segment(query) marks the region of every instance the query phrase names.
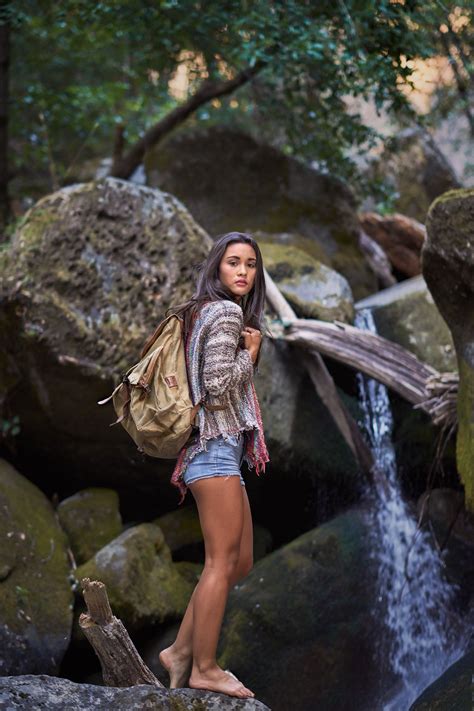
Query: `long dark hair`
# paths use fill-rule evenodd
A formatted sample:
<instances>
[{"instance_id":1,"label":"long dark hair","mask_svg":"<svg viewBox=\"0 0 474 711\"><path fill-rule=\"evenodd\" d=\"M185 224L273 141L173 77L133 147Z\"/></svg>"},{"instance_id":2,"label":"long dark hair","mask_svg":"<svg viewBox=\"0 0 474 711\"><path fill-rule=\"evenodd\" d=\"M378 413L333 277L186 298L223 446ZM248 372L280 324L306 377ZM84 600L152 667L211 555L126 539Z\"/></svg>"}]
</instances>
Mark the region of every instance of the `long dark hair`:
<instances>
[{"instance_id":1,"label":"long dark hair","mask_svg":"<svg viewBox=\"0 0 474 711\"><path fill-rule=\"evenodd\" d=\"M256 255L256 272L254 284L250 292L242 297L240 304L242 308L244 325L259 329L263 333L268 333L264 319L264 312L266 293L265 281L262 256L258 244L250 234L239 232L230 232L218 236L205 260L198 265L196 288L190 300L167 309L166 316L172 313L179 314L183 318L184 337L186 339L193 319L204 302L226 299L235 301L235 296L221 281L219 277L219 267L224 254L229 244L236 243L245 243L251 245ZM260 359L261 347L255 364L257 366ZM241 337L240 346L244 346L244 338Z\"/></svg>"}]
</instances>

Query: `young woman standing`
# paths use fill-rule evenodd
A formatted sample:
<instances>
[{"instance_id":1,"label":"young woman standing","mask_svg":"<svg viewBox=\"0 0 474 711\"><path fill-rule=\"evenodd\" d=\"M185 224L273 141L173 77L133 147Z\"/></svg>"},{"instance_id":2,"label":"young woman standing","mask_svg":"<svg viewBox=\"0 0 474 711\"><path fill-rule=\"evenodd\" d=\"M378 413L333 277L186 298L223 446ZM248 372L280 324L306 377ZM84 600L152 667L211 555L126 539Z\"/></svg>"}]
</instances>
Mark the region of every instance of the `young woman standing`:
<instances>
[{"instance_id":1,"label":"young woman standing","mask_svg":"<svg viewBox=\"0 0 474 711\"><path fill-rule=\"evenodd\" d=\"M202 265L195 294L190 301L171 310L183 313L187 371L193 403L206 399L198 414L199 425L179 455L171 480L182 492L181 504L189 487L196 501L205 545L205 562L202 574L193 592L174 643L159 654L160 661L170 676L170 689L188 685L192 688L212 690L243 698L255 696L231 671L222 669L216 662L216 650L229 591L236 582L247 575L253 564L253 532L250 506L240 467L243 460L259 474L269 460L259 406L253 380L259 362L265 297L265 284L261 252L255 240L247 233L231 232L219 237Z\"/></svg>"}]
</instances>

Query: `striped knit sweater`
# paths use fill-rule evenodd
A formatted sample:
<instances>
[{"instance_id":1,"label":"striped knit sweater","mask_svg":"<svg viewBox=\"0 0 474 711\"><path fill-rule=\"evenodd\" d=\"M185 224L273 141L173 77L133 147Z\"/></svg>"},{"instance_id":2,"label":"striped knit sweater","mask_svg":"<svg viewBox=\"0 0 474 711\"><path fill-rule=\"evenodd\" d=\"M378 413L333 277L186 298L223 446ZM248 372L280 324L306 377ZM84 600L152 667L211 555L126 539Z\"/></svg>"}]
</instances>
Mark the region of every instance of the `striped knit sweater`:
<instances>
[{"instance_id":1,"label":"striped knit sweater","mask_svg":"<svg viewBox=\"0 0 474 711\"><path fill-rule=\"evenodd\" d=\"M265 465L269 460L259 404L253 381L255 368L249 350L239 348L239 341L243 327L243 313L239 304L228 299L204 303L191 325L185 345L186 363L191 398L194 405L205 396L207 404L227 404L227 409L211 411L201 406L198 411L198 430L180 451L170 482L179 488L181 495L180 504L182 503L188 488L183 480L183 473L191 460L200 452L207 449L206 443L208 439L223 435L225 439L241 431L244 433L244 460L250 468L255 468L257 475L265 471Z\"/></svg>"}]
</instances>

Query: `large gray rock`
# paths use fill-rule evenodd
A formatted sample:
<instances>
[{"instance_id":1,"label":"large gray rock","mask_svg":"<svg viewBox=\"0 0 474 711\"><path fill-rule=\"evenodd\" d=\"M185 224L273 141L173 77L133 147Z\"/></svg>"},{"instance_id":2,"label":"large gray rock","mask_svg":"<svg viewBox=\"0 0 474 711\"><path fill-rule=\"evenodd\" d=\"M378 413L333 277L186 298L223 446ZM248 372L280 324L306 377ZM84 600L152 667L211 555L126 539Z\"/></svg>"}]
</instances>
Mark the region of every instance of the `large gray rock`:
<instances>
[{"instance_id":1,"label":"large gray rock","mask_svg":"<svg viewBox=\"0 0 474 711\"><path fill-rule=\"evenodd\" d=\"M418 275L357 302L355 306L356 311L365 308L371 309L378 333L389 340L397 343L413 353L421 360L441 371L457 371L457 363L455 350L451 333L434 300L422 275Z\"/></svg>"},{"instance_id":2,"label":"large gray rock","mask_svg":"<svg viewBox=\"0 0 474 711\"><path fill-rule=\"evenodd\" d=\"M128 631L137 631L146 626L180 618L184 613L195 585L180 574L172 560L171 553L160 528L153 523L144 523L128 529L94 555L92 559L77 568L73 573L78 585L78 593L80 580L86 577L92 580L100 580L105 584L113 613L122 620Z\"/></svg>"},{"instance_id":3,"label":"large gray rock","mask_svg":"<svg viewBox=\"0 0 474 711\"><path fill-rule=\"evenodd\" d=\"M35 482L48 485L63 498L90 484L113 488L119 492L131 489L138 502L143 496L141 486L152 487L164 507L177 504L177 490L168 484L174 461L144 459L121 425L109 426L116 418L112 405L97 406L97 401L109 395L124 370L137 360L142 346L170 305L189 299L197 264L205 258L213 242L176 198L155 189L139 187L126 181L109 178L100 181L70 186L42 199L24 216L9 246L0 253L0 391L7 400L10 411L20 415L21 431L17 439L18 467Z\"/></svg>"},{"instance_id":4,"label":"large gray rock","mask_svg":"<svg viewBox=\"0 0 474 711\"><path fill-rule=\"evenodd\" d=\"M336 320L352 322L354 312L352 291L346 279L340 274L295 246L259 241L266 269L299 317L317 319L329 321Z\"/></svg>"},{"instance_id":5,"label":"large gray rock","mask_svg":"<svg viewBox=\"0 0 474 711\"><path fill-rule=\"evenodd\" d=\"M377 281L358 245L359 226L354 195L346 184L333 176L316 171L297 159L288 156L269 145L258 142L248 134L225 127L215 126L208 129L185 129L173 132L145 157L145 165L148 184L176 195L188 208L196 220L212 235L235 230L272 233L292 233L313 244L318 252L315 256L329 266L339 272L347 279L356 298L361 298L377 289Z\"/></svg>"},{"instance_id":6,"label":"large gray rock","mask_svg":"<svg viewBox=\"0 0 474 711\"><path fill-rule=\"evenodd\" d=\"M460 380L457 402L458 424L456 446L457 466L465 488L466 509L474 513L474 188L447 192L438 198L430 208L426 222L427 238L422 250L422 268L424 277L436 303L451 332L456 350Z\"/></svg>"},{"instance_id":7,"label":"large gray rock","mask_svg":"<svg viewBox=\"0 0 474 711\"><path fill-rule=\"evenodd\" d=\"M360 709L378 708L376 700L380 666L370 662L377 643L384 631L373 612L376 605L374 580L375 570L368 546L368 518L363 510L353 509L304 534L257 563L246 578L235 586L229 595L218 652L218 663L233 670L271 709L322 709L328 711L353 708ZM388 675L383 684L387 688L393 679Z\"/></svg>"},{"instance_id":8,"label":"large gray rock","mask_svg":"<svg viewBox=\"0 0 474 711\"><path fill-rule=\"evenodd\" d=\"M268 707L256 699L240 699L223 694L204 690L184 689L167 689L143 684L124 688L75 683L67 679L42 674L37 676L30 675L0 677L0 709L31 711L39 708L51 711L87 711L111 709L118 711L141 711L148 709L155 711L210 711L269 711Z\"/></svg>"},{"instance_id":9,"label":"large gray rock","mask_svg":"<svg viewBox=\"0 0 474 711\"><path fill-rule=\"evenodd\" d=\"M67 538L58 523L52 505L42 492L4 460L0 460L0 675L35 673L57 673L71 637L73 597L67 551Z\"/></svg>"},{"instance_id":10,"label":"large gray rock","mask_svg":"<svg viewBox=\"0 0 474 711\"><path fill-rule=\"evenodd\" d=\"M119 509L119 498L115 490L96 487L92 487L81 491L61 501L57 509L60 524L67 534L75 561L77 565L86 562L99 550L119 535L122 531L122 522Z\"/></svg>"}]
</instances>

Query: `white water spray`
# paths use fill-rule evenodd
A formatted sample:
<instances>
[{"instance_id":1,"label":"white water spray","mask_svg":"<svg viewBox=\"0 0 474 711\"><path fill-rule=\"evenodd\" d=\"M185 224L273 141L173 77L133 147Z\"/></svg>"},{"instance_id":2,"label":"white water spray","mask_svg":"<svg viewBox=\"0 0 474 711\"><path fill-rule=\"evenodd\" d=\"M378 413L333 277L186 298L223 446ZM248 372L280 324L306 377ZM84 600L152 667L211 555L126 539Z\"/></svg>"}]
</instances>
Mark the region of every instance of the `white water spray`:
<instances>
[{"instance_id":1,"label":"white water spray","mask_svg":"<svg viewBox=\"0 0 474 711\"><path fill-rule=\"evenodd\" d=\"M359 393L364 415L362 425L367 433L375 464L385 475L388 485L384 486L374 477L372 541L371 549L378 568L378 599L388 634L384 663L389 665L400 681L397 696L384 704L383 711L407 711L410 705L423 690L461 656L467 643L467 636L463 629L462 622L454 611L455 586L448 584L443 575L444 563L433 547L426 532L419 529L414 515L402 497L397 472L395 453L391 438L393 425L387 389L382 383L357 372ZM376 332L371 310L366 308L357 312L354 326Z\"/></svg>"}]
</instances>

